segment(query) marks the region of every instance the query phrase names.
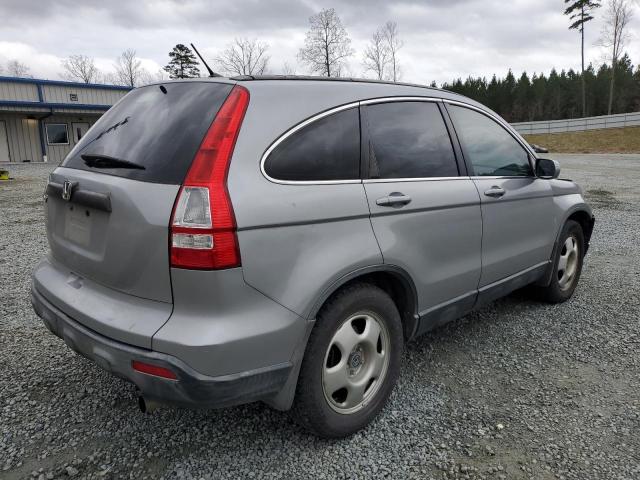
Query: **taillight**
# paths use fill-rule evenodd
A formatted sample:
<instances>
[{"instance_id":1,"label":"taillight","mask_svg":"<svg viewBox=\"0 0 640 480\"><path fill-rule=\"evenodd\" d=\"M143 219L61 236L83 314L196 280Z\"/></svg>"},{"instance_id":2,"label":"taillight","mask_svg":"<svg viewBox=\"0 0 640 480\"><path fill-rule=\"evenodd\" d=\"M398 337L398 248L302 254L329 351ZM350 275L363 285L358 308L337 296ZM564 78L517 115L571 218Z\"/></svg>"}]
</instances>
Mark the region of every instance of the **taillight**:
<instances>
[{"instance_id":1,"label":"taillight","mask_svg":"<svg viewBox=\"0 0 640 480\"><path fill-rule=\"evenodd\" d=\"M179 192L172 216L170 228L170 254L172 267L195 269L222 269L240 266L240 258L234 214L227 187L227 178L230 162L237 137L249 100L249 93L244 87L235 86L215 117L195 157Z\"/></svg>"}]
</instances>

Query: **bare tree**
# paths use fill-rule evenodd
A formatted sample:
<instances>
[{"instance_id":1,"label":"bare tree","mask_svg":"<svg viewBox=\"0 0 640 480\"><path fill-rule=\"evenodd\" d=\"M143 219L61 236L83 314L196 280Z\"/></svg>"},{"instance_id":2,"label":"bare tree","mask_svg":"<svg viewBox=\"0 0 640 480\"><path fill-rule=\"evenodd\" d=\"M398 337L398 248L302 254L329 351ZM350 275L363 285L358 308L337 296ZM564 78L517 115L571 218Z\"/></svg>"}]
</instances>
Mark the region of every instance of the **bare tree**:
<instances>
[{"instance_id":1,"label":"bare tree","mask_svg":"<svg viewBox=\"0 0 640 480\"><path fill-rule=\"evenodd\" d=\"M256 39L240 38L236 38L215 60L221 69L227 73L234 75L261 75L266 71L270 57L266 54L270 45L260 42Z\"/></svg>"},{"instance_id":2,"label":"bare tree","mask_svg":"<svg viewBox=\"0 0 640 480\"><path fill-rule=\"evenodd\" d=\"M295 65L291 65L289 62L285 61L282 66L281 70L283 75L296 75L296 70Z\"/></svg>"},{"instance_id":3,"label":"bare tree","mask_svg":"<svg viewBox=\"0 0 640 480\"><path fill-rule=\"evenodd\" d=\"M72 55L61 61L61 63L65 71L63 73L63 77L73 81L74 80L79 80L85 83L97 83L99 80L101 75L99 70L95 65L93 58L83 55Z\"/></svg>"},{"instance_id":4,"label":"bare tree","mask_svg":"<svg viewBox=\"0 0 640 480\"><path fill-rule=\"evenodd\" d=\"M7 76L26 78L32 78L32 75L30 73L30 68L25 64L15 59L12 59L7 64Z\"/></svg>"},{"instance_id":5,"label":"bare tree","mask_svg":"<svg viewBox=\"0 0 640 480\"><path fill-rule=\"evenodd\" d=\"M618 66L618 61L630 37L627 28L632 16L632 12L629 4L627 0L608 0L605 16L605 23L602 29L599 44L604 47L610 49L609 55L611 62L611 75L609 92L608 111L608 115L611 115L613 102L615 79L615 72Z\"/></svg>"},{"instance_id":6,"label":"bare tree","mask_svg":"<svg viewBox=\"0 0 640 480\"><path fill-rule=\"evenodd\" d=\"M398 51L403 47L404 43L399 37L398 27L396 22L388 21L382 28L382 32L385 39L389 57L390 69L389 79L395 82L399 80L401 75L401 71L398 58Z\"/></svg>"},{"instance_id":7,"label":"bare tree","mask_svg":"<svg viewBox=\"0 0 640 480\"><path fill-rule=\"evenodd\" d=\"M351 41L340 19L333 8L323 10L309 18L310 28L306 35L304 47L300 49L298 56L300 60L308 65L312 72L329 77L340 76L345 60L355 52L350 46Z\"/></svg>"},{"instance_id":8,"label":"bare tree","mask_svg":"<svg viewBox=\"0 0 640 480\"><path fill-rule=\"evenodd\" d=\"M114 64L115 72L115 83L126 86L135 87L140 85L143 72L140 59L136 55L136 51L132 49L126 49L117 59Z\"/></svg>"},{"instance_id":9,"label":"bare tree","mask_svg":"<svg viewBox=\"0 0 640 480\"><path fill-rule=\"evenodd\" d=\"M365 71L370 71L374 73L378 80L384 80L390 58L386 40L382 27L374 33L364 52L364 59L363 63L365 67Z\"/></svg>"},{"instance_id":10,"label":"bare tree","mask_svg":"<svg viewBox=\"0 0 640 480\"><path fill-rule=\"evenodd\" d=\"M152 73L146 69L142 69L140 74L139 81L138 85L146 85L158 82L162 82L168 79L166 72L162 69L157 70L155 73Z\"/></svg>"}]
</instances>

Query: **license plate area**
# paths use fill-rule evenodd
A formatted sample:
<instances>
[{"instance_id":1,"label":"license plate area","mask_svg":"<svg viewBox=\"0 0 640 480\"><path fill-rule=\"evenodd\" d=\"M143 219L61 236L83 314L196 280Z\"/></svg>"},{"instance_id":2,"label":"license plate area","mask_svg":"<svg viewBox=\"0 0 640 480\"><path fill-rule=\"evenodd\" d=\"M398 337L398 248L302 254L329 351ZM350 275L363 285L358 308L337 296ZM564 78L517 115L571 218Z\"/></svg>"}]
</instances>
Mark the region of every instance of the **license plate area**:
<instances>
[{"instance_id":1,"label":"license plate area","mask_svg":"<svg viewBox=\"0 0 640 480\"><path fill-rule=\"evenodd\" d=\"M68 240L81 246L86 247L90 245L91 241L92 213L89 209L73 205L69 205L66 210L64 224L64 237Z\"/></svg>"}]
</instances>

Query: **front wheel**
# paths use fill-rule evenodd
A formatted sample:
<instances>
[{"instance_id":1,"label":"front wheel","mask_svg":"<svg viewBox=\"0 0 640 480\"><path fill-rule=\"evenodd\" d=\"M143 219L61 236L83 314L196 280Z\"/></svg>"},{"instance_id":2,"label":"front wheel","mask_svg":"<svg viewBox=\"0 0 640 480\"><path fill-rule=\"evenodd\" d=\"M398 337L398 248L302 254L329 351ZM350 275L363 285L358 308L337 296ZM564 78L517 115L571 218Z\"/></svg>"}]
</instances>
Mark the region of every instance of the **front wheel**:
<instances>
[{"instance_id":1,"label":"front wheel","mask_svg":"<svg viewBox=\"0 0 640 480\"><path fill-rule=\"evenodd\" d=\"M399 372L403 345L403 330L398 310L389 295L378 287L368 284L357 284L346 287L329 300L321 310L309 340L299 377L294 408L294 412L300 424L320 437L337 438L352 434L369 423L384 406L395 384Z\"/></svg>"},{"instance_id":2,"label":"front wheel","mask_svg":"<svg viewBox=\"0 0 640 480\"><path fill-rule=\"evenodd\" d=\"M581 226L577 221L569 220L565 225L562 230L556 250L553 266L554 269L550 284L547 287L539 288L538 291L542 299L551 303L559 303L568 300L572 295L578 283L580 277L583 264L584 253L584 234Z\"/></svg>"}]
</instances>

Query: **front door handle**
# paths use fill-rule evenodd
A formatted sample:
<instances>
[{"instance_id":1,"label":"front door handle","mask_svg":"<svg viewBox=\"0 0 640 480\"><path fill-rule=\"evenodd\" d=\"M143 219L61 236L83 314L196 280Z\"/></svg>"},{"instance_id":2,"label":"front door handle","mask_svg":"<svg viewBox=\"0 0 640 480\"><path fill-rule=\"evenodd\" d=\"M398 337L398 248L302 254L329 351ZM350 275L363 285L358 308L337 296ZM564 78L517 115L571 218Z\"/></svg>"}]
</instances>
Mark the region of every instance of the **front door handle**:
<instances>
[{"instance_id":1,"label":"front door handle","mask_svg":"<svg viewBox=\"0 0 640 480\"><path fill-rule=\"evenodd\" d=\"M400 192L392 192L387 196L376 199L376 205L381 206L399 208L411 202L411 197Z\"/></svg>"},{"instance_id":2,"label":"front door handle","mask_svg":"<svg viewBox=\"0 0 640 480\"><path fill-rule=\"evenodd\" d=\"M494 198L498 198L502 197L506 193L504 189L500 187L496 186L492 186L490 189L485 191L483 195L488 196Z\"/></svg>"}]
</instances>

